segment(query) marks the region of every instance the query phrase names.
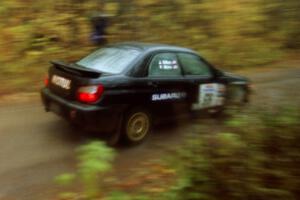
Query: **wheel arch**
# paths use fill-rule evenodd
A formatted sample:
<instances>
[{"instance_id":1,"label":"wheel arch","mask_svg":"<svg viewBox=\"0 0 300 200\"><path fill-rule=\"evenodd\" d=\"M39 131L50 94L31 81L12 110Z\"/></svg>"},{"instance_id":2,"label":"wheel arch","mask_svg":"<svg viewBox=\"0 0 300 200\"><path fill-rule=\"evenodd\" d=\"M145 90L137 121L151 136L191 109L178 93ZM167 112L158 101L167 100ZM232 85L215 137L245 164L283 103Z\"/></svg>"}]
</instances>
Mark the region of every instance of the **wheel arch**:
<instances>
[{"instance_id":1,"label":"wheel arch","mask_svg":"<svg viewBox=\"0 0 300 200\"><path fill-rule=\"evenodd\" d=\"M245 103L249 102L250 88L249 90L248 83L244 81L235 81L230 83L227 86L227 92L226 96L227 102L230 102L235 94L234 94L236 91L236 89L240 89L242 88L244 90L245 94L244 103Z\"/></svg>"}]
</instances>

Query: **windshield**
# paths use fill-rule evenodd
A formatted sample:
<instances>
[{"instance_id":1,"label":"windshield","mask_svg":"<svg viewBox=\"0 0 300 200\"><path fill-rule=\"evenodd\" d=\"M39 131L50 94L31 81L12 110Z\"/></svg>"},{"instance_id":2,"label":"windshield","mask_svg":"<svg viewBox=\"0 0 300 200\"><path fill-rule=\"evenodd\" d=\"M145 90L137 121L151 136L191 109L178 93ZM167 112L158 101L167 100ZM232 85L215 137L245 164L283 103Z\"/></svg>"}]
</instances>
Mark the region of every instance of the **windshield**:
<instances>
[{"instance_id":1,"label":"windshield","mask_svg":"<svg viewBox=\"0 0 300 200\"><path fill-rule=\"evenodd\" d=\"M77 64L86 68L92 69L106 73L110 73L115 74L122 72L133 60L137 58L140 53L139 51L133 49L111 48L103 48L96 51L85 57L76 63Z\"/></svg>"}]
</instances>

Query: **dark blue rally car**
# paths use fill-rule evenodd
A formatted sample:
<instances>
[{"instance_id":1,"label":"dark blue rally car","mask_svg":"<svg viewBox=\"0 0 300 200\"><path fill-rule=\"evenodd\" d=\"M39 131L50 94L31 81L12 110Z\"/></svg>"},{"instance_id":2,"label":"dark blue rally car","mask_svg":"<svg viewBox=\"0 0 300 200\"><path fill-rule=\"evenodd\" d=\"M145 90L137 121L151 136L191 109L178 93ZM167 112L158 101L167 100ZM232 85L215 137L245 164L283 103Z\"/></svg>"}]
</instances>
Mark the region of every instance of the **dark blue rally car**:
<instances>
[{"instance_id":1,"label":"dark blue rally car","mask_svg":"<svg viewBox=\"0 0 300 200\"><path fill-rule=\"evenodd\" d=\"M45 81L45 86L41 92L42 100L46 110L54 112L70 121L86 128L103 132L120 132L122 139L130 143L139 143L147 136L154 121L162 119L172 118L179 115L204 110L208 110L212 112L220 112L227 105L235 103L243 103L248 100L249 88L249 82L246 78L223 72L213 66L192 50L180 47L158 44L130 43L122 43L113 45L109 45L94 52L74 63L68 64L58 61L53 61L49 71L48 77Z\"/></svg>"}]
</instances>

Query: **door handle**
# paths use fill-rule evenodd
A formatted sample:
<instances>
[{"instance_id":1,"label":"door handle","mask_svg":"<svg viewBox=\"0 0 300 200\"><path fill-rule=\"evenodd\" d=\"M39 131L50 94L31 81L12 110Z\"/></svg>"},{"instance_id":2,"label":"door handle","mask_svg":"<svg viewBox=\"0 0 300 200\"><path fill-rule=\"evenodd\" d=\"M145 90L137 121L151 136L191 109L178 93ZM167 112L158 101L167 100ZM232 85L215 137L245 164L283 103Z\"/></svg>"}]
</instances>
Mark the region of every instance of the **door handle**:
<instances>
[{"instance_id":1,"label":"door handle","mask_svg":"<svg viewBox=\"0 0 300 200\"><path fill-rule=\"evenodd\" d=\"M157 87L158 86L157 82L151 81L150 82L149 80L148 85L151 86Z\"/></svg>"}]
</instances>

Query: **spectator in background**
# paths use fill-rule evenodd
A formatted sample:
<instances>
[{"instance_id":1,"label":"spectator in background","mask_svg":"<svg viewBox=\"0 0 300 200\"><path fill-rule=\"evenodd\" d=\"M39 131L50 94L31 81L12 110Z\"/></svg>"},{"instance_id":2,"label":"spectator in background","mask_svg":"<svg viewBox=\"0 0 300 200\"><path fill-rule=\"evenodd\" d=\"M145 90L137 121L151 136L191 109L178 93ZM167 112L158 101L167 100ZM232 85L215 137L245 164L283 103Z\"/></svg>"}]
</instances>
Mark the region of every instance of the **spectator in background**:
<instances>
[{"instance_id":1,"label":"spectator in background","mask_svg":"<svg viewBox=\"0 0 300 200\"><path fill-rule=\"evenodd\" d=\"M100 15L92 17L92 21L93 31L91 37L92 42L98 45L105 45L107 42L107 36L106 29L108 25L108 21L110 16L106 15Z\"/></svg>"}]
</instances>

